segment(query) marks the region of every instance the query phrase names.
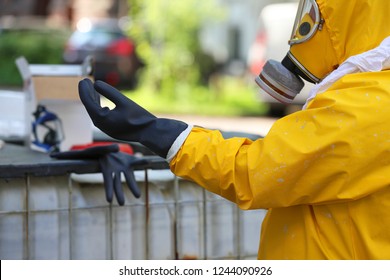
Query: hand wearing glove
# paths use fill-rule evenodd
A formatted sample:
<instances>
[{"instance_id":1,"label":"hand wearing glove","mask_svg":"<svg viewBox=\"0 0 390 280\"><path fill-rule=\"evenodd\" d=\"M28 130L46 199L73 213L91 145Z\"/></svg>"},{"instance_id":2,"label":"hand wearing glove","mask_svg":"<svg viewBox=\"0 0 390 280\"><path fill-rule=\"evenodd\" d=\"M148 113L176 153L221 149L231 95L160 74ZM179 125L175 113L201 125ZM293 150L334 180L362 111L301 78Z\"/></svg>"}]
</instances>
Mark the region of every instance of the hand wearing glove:
<instances>
[{"instance_id":1,"label":"hand wearing glove","mask_svg":"<svg viewBox=\"0 0 390 280\"><path fill-rule=\"evenodd\" d=\"M180 121L156 117L109 85L101 81L97 81L93 84L89 79L85 79L79 82L79 92L80 98L93 122L95 126L108 135L119 140L139 142L161 157L166 158L169 151L172 145L181 133L188 128L187 124ZM100 104L100 98L99 93L111 101L117 106L111 110L107 107L102 108Z\"/></svg>"},{"instance_id":2,"label":"hand wearing glove","mask_svg":"<svg viewBox=\"0 0 390 280\"><path fill-rule=\"evenodd\" d=\"M111 145L97 146L80 150L60 152L54 152L50 154L50 156L58 159L98 159L103 177L106 196L106 200L110 203L112 202L114 192L119 205L124 205L125 201L124 195L121 183L121 173L123 173L127 184L130 190L136 198L140 198L140 190L135 180L133 170L135 166L143 165L148 162L144 159L138 159L131 155L119 151L119 146L115 144Z\"/></svg>"}]
</instances>

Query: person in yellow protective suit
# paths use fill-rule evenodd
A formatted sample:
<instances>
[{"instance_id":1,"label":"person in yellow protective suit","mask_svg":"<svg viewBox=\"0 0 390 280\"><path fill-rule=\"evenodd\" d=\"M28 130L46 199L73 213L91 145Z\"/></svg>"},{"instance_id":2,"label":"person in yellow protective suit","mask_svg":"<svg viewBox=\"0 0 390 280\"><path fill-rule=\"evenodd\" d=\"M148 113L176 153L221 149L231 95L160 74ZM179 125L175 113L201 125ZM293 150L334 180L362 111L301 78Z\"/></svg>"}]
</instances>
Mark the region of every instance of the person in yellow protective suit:
<instances>
[{"instance_id":1,"label":"person in yellow protective suit","mask_svg":"<svg viewBox=\"0 0 390 280\"><path fill-rule=\"evenodd\" d=\"M317 84L313 89L307 102L302 110L282 118L275 122L267 135L255 141L244 138L224 139L219 131L194 126L175 120L157 118L109 86L101 82L81 81L79 85L80 97L95 125L110 136L127 141L138 141L169 161L171 170L177 175L194 181L208 190L236 203L242 209L268 209L267 217L263 220L258 259L390 259L390 69L390 1L376 0L301 0L290 42L290 50L283 62L269 61L255 81L265 90L280 101L289 103L303 87L302 77ZM116 103L115 109L102 108L98 102L100 93Z\"/></svg>"}]
</instances>

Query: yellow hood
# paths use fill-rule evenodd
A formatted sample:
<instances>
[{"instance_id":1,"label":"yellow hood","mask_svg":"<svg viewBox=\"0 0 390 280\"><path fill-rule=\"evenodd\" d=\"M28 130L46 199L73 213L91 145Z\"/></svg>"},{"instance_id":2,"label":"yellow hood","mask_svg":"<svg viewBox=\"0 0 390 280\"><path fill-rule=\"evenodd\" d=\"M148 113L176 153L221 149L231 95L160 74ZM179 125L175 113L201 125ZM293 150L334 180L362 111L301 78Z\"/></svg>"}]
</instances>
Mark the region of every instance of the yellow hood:
<instances>
[{"instance_id":1,"label":"yellow hood","mask_svg":"<svg viewBox=\"0 0 390 280\"><path fill-rule=\"evenodd\" d=\"M318 30L311 39L305 42L291 46L290 51L297 61L316 77L322 79L350 56L362 53L378 46L386 37L390 36L390 26L389 22L390 14L390 1L386 0L350 0L346 1L334 0L317 0L321 16L324 21L323 30Z\"/></svg>"}]
</instances>

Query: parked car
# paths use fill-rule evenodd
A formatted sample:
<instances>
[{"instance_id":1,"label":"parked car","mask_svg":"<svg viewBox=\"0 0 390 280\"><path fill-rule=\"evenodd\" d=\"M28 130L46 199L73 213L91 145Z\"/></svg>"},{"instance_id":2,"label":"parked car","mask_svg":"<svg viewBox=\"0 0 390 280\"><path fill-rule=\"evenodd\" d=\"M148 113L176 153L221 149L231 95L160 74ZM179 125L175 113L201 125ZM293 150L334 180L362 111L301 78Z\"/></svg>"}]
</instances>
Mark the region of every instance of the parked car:
<instances>
[{"instance_id":1,"label":"parked car","mask_svg":"<svg viewBox=\"0 0 390 280\"><path fill-rule=\"evenodd\" d=\"M281 61L287 53L289 49L288 41L291 35L298 6L298 1L292 2L270 4L264 7L261 11L259 19L259 27L256 38L250 49L248 57L248 66L251 73L256 76L261 72L262 68L267 60L270 59ZM308 96L309 91L312 86L312 84L305 82L305 86L289 106L281 103L260 89L260 100L269 105L269 114L280 116L284 115L302 108Z\"/></svg>"},{"instance_id":2,"label":"parked car","mask_svg":"<svg viewBox=\"0 0 390 280\"><path fill-rule=\"evenodd\" d=\"M137 71L144 66L142 62L136 54L136 45L124 32L120 27L118 20L112 19L97 20L85 19L81 19L77 24L77 28L71 35L66 44L63 55L64 62L70 64L81 64L88 55L92 55L94 66L94 80L102 80L114 86L126 86L133 89L137 83Z\"/></svg>"}]
</instances>

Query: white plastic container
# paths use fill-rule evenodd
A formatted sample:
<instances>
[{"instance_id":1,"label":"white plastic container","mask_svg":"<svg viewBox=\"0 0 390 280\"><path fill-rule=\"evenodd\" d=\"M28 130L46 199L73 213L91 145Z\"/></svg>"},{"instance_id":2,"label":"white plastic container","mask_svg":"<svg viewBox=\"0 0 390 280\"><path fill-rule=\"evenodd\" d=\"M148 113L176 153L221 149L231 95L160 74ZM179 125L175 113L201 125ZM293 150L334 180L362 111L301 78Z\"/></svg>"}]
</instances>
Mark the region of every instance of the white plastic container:
<instances>
[{"instance_id":1,"label":"white plastic container","mask_svg":"<svg viewBox=\"0 0 390 280\"><path fill-rule=\"evenodd\" d=\"M30 131L25 116L26 105L24 93L22 91L10 90L0 90L0 139L10 140L20 140L24 141Z\"/></svg>"},{"instance_id":2,"label":"white plastic container","mask_svg":"<svg viewBox=\"0 0 390 280\"><path fill-rule=\"evenodd\" d=\"M206 191L194 183L177 178L169 170L149 171L145 180L145 171L136 171L136 177L142 192L141 199L135 199L124 183L123 186L126 197L126 205L121 207L115 202L111 205L106 202L101 174L43 177L28 177L21 179L0 180L0 259L192 259L256 259L261 224L265 211L261 210L241 212L234 204Z\"/></svg>"}]
</instances>

